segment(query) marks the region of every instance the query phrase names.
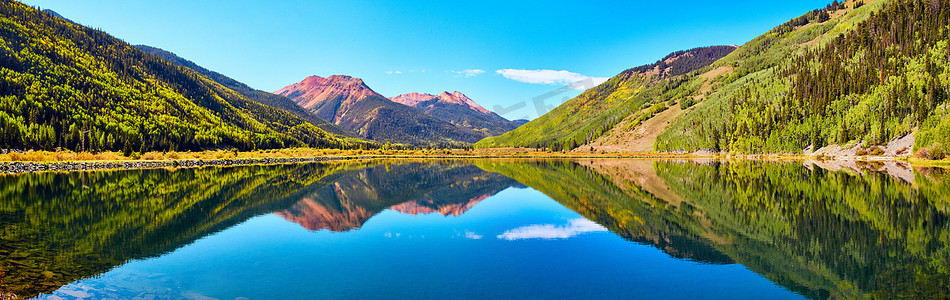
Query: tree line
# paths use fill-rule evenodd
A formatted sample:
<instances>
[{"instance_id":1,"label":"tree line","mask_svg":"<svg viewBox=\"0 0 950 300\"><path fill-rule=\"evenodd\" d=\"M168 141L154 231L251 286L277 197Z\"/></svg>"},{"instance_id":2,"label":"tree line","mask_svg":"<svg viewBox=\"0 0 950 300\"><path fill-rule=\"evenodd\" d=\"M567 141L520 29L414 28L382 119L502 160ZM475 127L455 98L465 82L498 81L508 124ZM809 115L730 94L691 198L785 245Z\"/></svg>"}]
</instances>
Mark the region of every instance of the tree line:
<instances>
[{"instance_id":1,"label":"tree line","mask_svg":"<svg viewBox=\"0 0 950 300\"><path fill-rule=\"evenodd\" d=\"M135 151L194 150L213 148L261 149L300 146L344 148L370 145L339 138L285 111L257 103L204 77L193 70L176 65L144 52L101 31L81 26L14 1L0 1L0 113L0 147L6 148L51 150L64 149L93 151L112 150Z\"/></svg>"}]
</instances>

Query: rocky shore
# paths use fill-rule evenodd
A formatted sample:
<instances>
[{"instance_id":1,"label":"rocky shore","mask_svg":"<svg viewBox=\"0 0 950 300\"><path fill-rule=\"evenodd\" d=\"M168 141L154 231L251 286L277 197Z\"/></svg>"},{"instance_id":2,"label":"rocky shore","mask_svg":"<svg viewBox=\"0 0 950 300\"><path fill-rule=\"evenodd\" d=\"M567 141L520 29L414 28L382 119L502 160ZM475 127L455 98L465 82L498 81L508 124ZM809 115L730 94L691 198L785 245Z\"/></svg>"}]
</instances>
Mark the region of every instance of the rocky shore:
<instances>
[{"instance_id":1,"label":"rocky shore","mask_svg":"<svg viewBox=\"0 0 950 300\"><path fill-rule=\"evenodd\" d=\"M257 158L235 159L195 160L173 160L151 161L98 161L76 162L0 162L0 173L18 173L52 171L70 171L116 169L147 169L173 167L185 168L211 166L229 166L263 164L275 164L309 162L369 158L351 156L349 157L314 157L292 158Z\"/></svg>"}]
</instances>

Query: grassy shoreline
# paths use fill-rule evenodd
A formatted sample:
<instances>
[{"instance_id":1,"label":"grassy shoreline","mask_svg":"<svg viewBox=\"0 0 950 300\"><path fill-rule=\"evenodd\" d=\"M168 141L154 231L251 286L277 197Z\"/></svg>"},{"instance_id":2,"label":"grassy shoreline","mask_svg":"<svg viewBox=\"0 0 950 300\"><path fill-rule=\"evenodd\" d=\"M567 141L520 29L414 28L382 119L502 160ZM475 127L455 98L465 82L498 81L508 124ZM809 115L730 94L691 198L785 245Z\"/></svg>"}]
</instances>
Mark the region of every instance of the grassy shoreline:
<instances>
[{"instance_id":1,"label":"grassy shoreline","mask_svg":"<svg viewBox=\"0 0 950 300\"><path fill-rule=\"evenodd\" d=\"M493 158L524 159L605 159L704 159L727 160L794 161L807 161L811 160L826 161L901 161L917 167L950 167L950 160L931 160L913 157L873 156L857 156L839 157L811 156L800 154L760 154L756 155L728 154L667 153L659 152L637 153L561 152L519 148L455 149L411 150L347 150L331 149L287 148L282 149L241 152L230 150L211 150L196 152L149 152L125 156L118 152L82 153L67 151L29 151L21 153L13 152L0 155L0 165L7 166L20 164L35 166L66 166L79 167L89 164L91 169L113 169L96 167L101 165L116 166L115 169L134 169L142 166L183 167L237 165L251 165L265 163L294 163L304 161L369 159L468 159ZM20 171L14 173L31 172L33 171ZM55 171L54 169L40 171Z\"/></svg>"}]
</instances>

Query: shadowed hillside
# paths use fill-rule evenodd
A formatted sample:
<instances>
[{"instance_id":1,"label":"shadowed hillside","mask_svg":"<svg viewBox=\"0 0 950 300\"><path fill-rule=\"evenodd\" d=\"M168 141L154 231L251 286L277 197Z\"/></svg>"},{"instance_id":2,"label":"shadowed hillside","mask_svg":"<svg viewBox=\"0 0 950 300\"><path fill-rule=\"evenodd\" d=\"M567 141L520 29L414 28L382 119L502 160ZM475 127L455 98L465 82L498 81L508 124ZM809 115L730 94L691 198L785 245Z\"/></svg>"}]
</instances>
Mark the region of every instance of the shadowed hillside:
<instances>
[{"instance_id":1,"label":"shadowed hillside","mask_svg":"<svg viewBox=\"0 0 950 300\"><path fill-rule=\"evenodd\" d=\"M281 109L291 113L296 116L330 133L343 136L354 137L356 135L345 131L331 123L319 118L315 115L302 108L286 97L255 89L224 75L204 68L186 59L180 57L173 53L158 48L145 45L136 45L135 47L149 53L157 56L169 62L189 68L240 94L249 99L265 105Z\"/></svg>"},{"instance_id":2,"label":"shadowed hillside","mask_svg":"<svg viewBox=\"0 0 950 300\"><path fill-rule=\"evenodd\" d=\"M460 92L456 91L451 93L445 92L437 95L413 93L405 94L389 98L395 102L417 108L432 116L457 126L471 129L485 137L499 135L512 130L523 124L517 121L510 121L482 107Z\"/></svg>"}]
</instances>

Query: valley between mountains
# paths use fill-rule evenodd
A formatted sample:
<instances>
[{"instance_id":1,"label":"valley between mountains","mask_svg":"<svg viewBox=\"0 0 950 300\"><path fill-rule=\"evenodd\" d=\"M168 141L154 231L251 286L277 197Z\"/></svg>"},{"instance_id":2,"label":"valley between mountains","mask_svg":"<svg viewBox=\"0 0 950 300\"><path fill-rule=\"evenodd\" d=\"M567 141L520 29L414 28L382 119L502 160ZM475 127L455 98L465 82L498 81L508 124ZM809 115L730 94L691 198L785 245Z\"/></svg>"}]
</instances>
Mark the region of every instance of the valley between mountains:
<instances>
[{"instance_id":1,"label":"valley between mountains","mask_svg":"<svg viewBox=\"0 0 950 300\"><path fill-rule=\"evenodd\" d=\"M766 154L842 157L880 156L938 160L946 157L950 141L950 66L950 0L863 0L835 1L771 29L743 45L709 46L674 52L652 64L630 68L533 120L508 120L457 90L431 94L409 89L402 95L381 95L360 78L348 75L310 76L271 93L257 89L154 46L133 45L49 11L44 11L10 0L0 1L0 147L15 154L32 151L95 153L112 152L127 158L153 152L247 151L294 148L341 149L523 149L518 153L563 152L573 155ZM20 160L30 156L2 154L4 160Z\"/></svg>"}]
</instances>

